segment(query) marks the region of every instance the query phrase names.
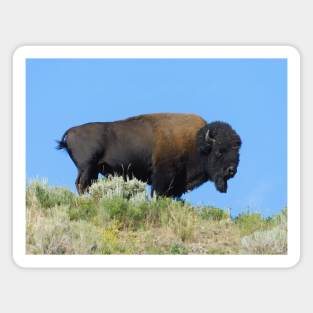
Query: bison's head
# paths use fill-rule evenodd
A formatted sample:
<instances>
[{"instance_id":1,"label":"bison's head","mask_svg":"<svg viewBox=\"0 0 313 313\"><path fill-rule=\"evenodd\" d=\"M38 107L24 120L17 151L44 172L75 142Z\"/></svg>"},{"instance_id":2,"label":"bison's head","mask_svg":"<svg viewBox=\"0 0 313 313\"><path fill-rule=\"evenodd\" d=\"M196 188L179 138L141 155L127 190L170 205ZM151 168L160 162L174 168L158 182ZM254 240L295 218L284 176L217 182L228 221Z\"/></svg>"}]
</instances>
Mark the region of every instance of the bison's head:
<instances>
[{"instance_id":1,"label":"bison's head","mask_svg":"<svg viewBox=\"0 0 313 313\"><path fill-rule=\"evenodd\" d=\"M201 129L198 134L198 145L202 154L205 159L205 168L207 173L208 179L214 182L218 191L223 192L227 192L227 180L235 176L239 162L239 151L241 144L241 140L238 134L227 123L219 122L214 122L209 124L208 124Z\"/></svg>"}]
</instances>

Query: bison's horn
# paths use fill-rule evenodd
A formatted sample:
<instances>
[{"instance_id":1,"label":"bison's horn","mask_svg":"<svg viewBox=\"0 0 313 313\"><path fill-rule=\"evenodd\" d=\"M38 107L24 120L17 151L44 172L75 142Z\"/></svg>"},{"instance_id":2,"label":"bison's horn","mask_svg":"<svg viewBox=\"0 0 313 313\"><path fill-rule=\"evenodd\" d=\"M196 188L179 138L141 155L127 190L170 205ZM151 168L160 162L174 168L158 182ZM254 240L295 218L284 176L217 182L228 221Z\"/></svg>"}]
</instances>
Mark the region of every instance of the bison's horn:
<instances>
[{"instance_id":1,"label":"bison's horn","mask_svg":"<svg viewBox=\"0 0 313 313\"><path fill-rule=\"evenodd\" d=\"M205 141L208 142L210 141L215 142L215 139L214 138L210 136L210 131L209 129L206 133L205 137Z\"/></svg>"}]
</instances>

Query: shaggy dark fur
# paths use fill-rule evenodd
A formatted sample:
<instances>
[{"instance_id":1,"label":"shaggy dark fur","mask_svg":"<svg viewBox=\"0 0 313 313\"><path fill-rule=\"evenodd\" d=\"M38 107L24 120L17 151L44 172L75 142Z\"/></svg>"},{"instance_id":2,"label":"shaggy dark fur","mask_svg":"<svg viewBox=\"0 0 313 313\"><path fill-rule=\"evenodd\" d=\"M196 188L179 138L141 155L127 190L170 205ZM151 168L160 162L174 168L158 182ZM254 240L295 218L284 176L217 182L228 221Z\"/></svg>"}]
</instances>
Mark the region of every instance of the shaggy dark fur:
<instances>
[{"instance_id":1,"label":"shaggy dark fur","mask_svg":"<svg viewBox=\"0 0 313 313\"><path fill-rule=\"evenodd\" d=\"M189 114L179 114L162 113L156 114L142 115L115 122L99 123L90 123L71 128L66 131L58 145L57 149L66 149L78 170L78 175L76 181L76 186L79 193L83 193L90 185L92 181L97 179L99 173L104 175L115 174L125 177L135 177L151 185L151 192L163 196L179 197L184 193L195 188L208 180L213 181L220 192L227 192L227 180L231 178L236 174L239 161L239 151L241 144L240 136L227 124L222 122L207 123L200 116Z\"/></svg>"}]
</instances>

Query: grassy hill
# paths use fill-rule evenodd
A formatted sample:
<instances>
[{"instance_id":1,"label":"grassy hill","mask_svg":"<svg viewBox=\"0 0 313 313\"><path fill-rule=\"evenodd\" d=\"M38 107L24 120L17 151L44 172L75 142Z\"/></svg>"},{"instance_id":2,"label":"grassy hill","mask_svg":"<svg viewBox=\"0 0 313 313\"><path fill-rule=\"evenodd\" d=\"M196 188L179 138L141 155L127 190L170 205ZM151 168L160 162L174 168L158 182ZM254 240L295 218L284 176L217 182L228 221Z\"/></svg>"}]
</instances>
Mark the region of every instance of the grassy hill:
<instances>
[{"instance_id":1,"label":"grassy hill","mask_svg":"<svg viewBox=\"0 0 313 313\"><path fill-rule=\"evenodd\" d=\"M26 193L27 221L27 241L26 246L28 254L287 254L287 209L282 210L280 214L266 219L257 213L245 213L232 219L228 213L218 208L210 207L194 207L187 203L166 198L150 198L147 193L145 184L135 179L125 182L119 177L111 177L95 182L91 187L88 194L79 196L64 188L50 186L44 181L33 181L28 184Z\"/></svg>"}]
</instances>

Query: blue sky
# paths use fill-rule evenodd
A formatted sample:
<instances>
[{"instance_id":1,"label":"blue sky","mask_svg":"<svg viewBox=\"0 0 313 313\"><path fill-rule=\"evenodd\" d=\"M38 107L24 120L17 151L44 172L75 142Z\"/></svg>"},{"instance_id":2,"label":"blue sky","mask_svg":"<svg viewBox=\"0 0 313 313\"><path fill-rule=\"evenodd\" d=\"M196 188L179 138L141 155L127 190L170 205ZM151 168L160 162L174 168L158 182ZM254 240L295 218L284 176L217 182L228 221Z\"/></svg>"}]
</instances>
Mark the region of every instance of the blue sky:
<instances>
[{"instance_id":1,"label":"blue sky","mask_svg":"<svg viewBox=\"0 0 313 313\"><path fill-rule=\"evenodd\" d=\"M26 93L27 118L26 141L27 149L26 154L27 178L47 178L50 184L66 186L74 191L77 171L74 165L66 153L55 149L55 140L60 139L67 128L91 121L112 121L144 113L163 112L197 113L209 122L219 120L228 122L240 135L243 142L237 176L230 181L227 194L218 193L211 181L182 197L194 204L206 204L224 208L231 208L233 216L248 210L259 212L266 216L276 213L287 205L287 61L283 59L28 59L26 76L27 80Z\"/></svg>"}]
</instances>

